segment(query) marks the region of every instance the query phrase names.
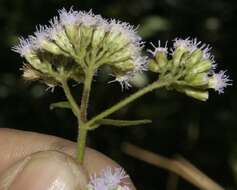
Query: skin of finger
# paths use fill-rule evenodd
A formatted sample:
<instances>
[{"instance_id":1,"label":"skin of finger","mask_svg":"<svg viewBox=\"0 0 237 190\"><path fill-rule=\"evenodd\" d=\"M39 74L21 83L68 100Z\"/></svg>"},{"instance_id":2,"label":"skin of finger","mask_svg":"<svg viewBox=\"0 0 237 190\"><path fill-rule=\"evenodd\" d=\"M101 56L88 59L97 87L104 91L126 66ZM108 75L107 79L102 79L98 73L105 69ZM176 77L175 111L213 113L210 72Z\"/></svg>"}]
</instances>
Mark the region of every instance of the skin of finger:
<instances>
[{"instance_id":1,"label":"skin of finger","mask_svg":"<svg viewBox=\"0 0 237 190\"><path fill-rule=\"evenodd\" d=\"M55 151L42 151L40 152L34 153L21 160L18 161L14 164L5 172L0 176L0 189L3 190L43 190L41 189L48 190L58 189L63 190L85 190L85 188L88 183L88 176L86 171L79 165L75 161L72 157L68 155L61 152Z\"/></svg>"},{"instance_id":2,"label":"skin of finger","mask_svg":"<svg viewBox=\"0 0 237 190\"><path fill-rule=\"evenodd\" d=\"M28 132L10 129L0 128L0 153L1 157L0 162L0 174L6 170L17 161L22 159L33 153L35 153L39 151L54 150L58 151L63 152L74 157L76 153L76 143L60 138L53 136L36 133L32 132ZM119 167L119 165L115 162L106 156L92 149L88 148L86 150L85 157L83 165L89 175L98 174L102 171L101 170L107 167ZM131 189L135 189L135 188L129 178L125 183L131 184Z\"/></svg>"}]
</instances>

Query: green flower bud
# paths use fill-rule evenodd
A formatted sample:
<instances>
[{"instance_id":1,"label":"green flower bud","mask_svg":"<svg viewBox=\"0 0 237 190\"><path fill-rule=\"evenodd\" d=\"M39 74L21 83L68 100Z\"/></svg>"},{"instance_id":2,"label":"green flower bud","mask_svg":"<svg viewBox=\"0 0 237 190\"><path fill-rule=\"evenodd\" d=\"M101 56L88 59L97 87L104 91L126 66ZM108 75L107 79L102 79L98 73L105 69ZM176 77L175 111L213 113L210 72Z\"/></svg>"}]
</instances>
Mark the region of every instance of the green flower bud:
<instances>
[{"instance_id":1,"label":"green flower bud","mask_svg":"<svg viewBox=\"0 0 237 190\"><path fill-rule=\"evenodd\" d=\"M178 67L180 65L181 59L185 52L186 54L187 50L188 49L182 48L177 48L174 52L172 57L173 59L173 63L174 67Z\"/></svg>"},{"instance_id":2,"label":"green flower bud","mask_svg":"<svg viewBox=\"0 0 237 190\"><path fill-rule=\"evenodd\" d=\"M199 62L194 66L187 71L189 75L194 75L198 73L207 72L209 72L211 70L212 66L212 64L210 60L203 60Z\"/></svg>"},{"instance_id":3,"label":"green flower bud","mask_svg":"<svg viewBox=\"0 0 237 190\"><path fill-rule=\"evenodd\" d=\"M102 30L96 30L95 32L94 30L92 45L93 48L97 48L103 40L104 39L106 35L106 31Z\"/></svg>"},{"instance_id":4,"label":"green flower bud","mask_svg":"<svg viewBox=\"0 0 237 190\"><path fill-rule=\"evenodd\" d=\"M128 61L130 60L124 62L112 63L114 64L110 66L112 66L112 70L114 69L118 71L118 73L121 72L126 73L126 72L131 70L134 69L134 65L133 65L132 61Z\"/></svg>"},{"instance_id":5,"label":"green flower bud","mask_svg":"<svg viewBox=\"0 0 237 190\"><path fill-rule=\"evenodd\" d=\"M190 54L191 53L187 52L183 54L180 61L180 65L185 66L187 65L187 60L190 56Z\"/></svg>"},{"instance_id":6,"label":"green flower bud","mask_svg":"<svg viewBox=\"0 0 237 190\"><path fill-rule=\"evenodd\" d=\"M62 54L66 56L68 56L68 54L67 54L63 51L55 44L47 40L45 40L41 42L41 46L42 50L47 51L53 54L58 55L62 55Z\"/></svg>"},{"instance_id":7,"label":"green flower bud","mask_svg":"<svg viewBox=\"0 0 237 190\"><path fill-rule=\"evenodd\" d=\"M208 79L207 73L200 73L198 74L188 78L188 80L184 80L189 84L187 85L194 86L203 86L208 84L209 77Z\"/></svg>"},{"instance_id":8,"label":"green flower bud","mask_svg":"<svg viewBox=\"0 0 237 190\"><path fill-rule=\"evenodd\" d=\"M206 101L209 97L209 95L208 91L204 91L192 89L190 88L186 88L185 90L184 88L184 93L188 96L189 96L202 101Z\"/></svg>"},{"instance_id":9,"label":"green flower bud","mask_svg":"<svg viewBox=\"0 0 237 190\"><path fill-rule=\"evenodd\" d=\"M152 59L151 58L148 64L148 68L150 71L158 73L159 71L159 67L156 61Z\"/></svg>"},{"instance_id":10,"label":"green flower bud","mask_svg":"<svg viewBox=\"0 0 237 190\"><path fill-rule=\"evenodd\" d=\"M153 56L154 57L151 61L150 59L149 66L148 64L150 70L154 72L164 73L167 69L168 63L168 57L167 59L168 49L165 47L161 47L160 40L158 43L158 47L151 43L152 47L153 45L154 50L148 50Z\"/></svg>"},{"instance_id":11,"label":"green flower bud","mask_svg":"<svg viewBox=\"0 0 237 190\"><path fill-rule=\"evenodd\" d=\"M39 58L34 52L29 52L31 53L27 53L25 56L25 59L29 62L33 64L31 65L37 65L41 64L41 62Z\"/></svg>"},{"instance_id":12,"label":"green flower bud","mask_svg":"<svg viewBox=\"0 0 237 190\"><path fill-rule=\"evenodd\" d=\"M155 59L157 63L160 68L160 70L163 70L166 65L167 65L168 61L167 57L167 53L163 51L159 52L157 52L155 56Z\"/></svg>"},{"instance_id":13,"label":"green flower bud","mask_svg":"<svg viewBox=\"0 0 237 190\"><path fill-rule=\"evenodd\" d=\"M203 53L199 48L197 49L193 52L191 53L190 57L187 61L187 63L186 67L188 68L192 67L198 62L202 59L203 55Z\"/></svg>"}]
</instances>

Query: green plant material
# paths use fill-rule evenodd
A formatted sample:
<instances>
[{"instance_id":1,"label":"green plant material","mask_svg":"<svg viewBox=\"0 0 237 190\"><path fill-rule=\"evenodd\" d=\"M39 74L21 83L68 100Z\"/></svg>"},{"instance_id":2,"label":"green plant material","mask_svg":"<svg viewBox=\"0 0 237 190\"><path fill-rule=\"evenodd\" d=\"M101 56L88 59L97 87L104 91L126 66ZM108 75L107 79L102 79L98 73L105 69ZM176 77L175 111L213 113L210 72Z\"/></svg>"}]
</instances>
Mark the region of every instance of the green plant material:
<instances>
[{"instance_id":1,"label":"green plant material","mask_svg":"<svg viewBox=\"0 0 237 190\"><path fill-rule=\"evenodd\" d=\"M61 101L63 102L58 102L50 104L50 110L57 109L55 108L60 108L71 109L71 107L68 101Z\"/></svg>"},{"instance_id":2,"label":"green plant material","mask_svg":"<svg viewBox=\"0 0 237 190\"><path fill-rule=\"evenodd\" d=\"M102 119L98 121L97 121L95 125L107 125L121 127L142 125L148 124L153 122L150 120L122 120L106 119Z\"/></svg>"}]
</instances>

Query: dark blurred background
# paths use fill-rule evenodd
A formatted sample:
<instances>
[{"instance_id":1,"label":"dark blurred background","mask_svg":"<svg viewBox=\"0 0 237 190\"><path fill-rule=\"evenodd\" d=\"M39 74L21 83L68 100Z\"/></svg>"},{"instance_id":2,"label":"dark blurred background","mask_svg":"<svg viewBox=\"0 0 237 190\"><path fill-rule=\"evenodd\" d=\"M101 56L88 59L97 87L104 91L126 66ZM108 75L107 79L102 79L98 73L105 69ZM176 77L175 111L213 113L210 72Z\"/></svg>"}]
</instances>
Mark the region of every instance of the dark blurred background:
<instances>
[{"instance_id":1,"label":"dark blurred background","mask_svg":"<svg viewBox=\"0 0 237 190\"><path fill-rule=\"evenodd\" d=\"M237 0L231 0L115 0L30 0L0 0L0 57L1 61L0 74L0 127L4 127L38 132L60 136L72 140L76 139L77 132L75 119L68 110L49 110L49 104L64 99L61 89L55 89L54 93L45 90L45 86L38 83L28 84L21 79L21 73L19 69L22 65L23 60L10 49L16 43L19 36L25 37L35 31L35 26L39 24L47 24L48 20L57 14L57 10L63 7L69 8L73 5L75 9L86 10L91 10L108 18L117 18L139 26L139 33L148 42L152 41L156 44L159 39L165 43L166 39L170 41L177 37L195 37L213 46L213 51L220 69L228 69L228 73L235 82L237 78L236 54L237 48ZM159 189L168 189L167 185L169 176L168 172L132 158L124 154L121 150L121 144L127 141L146 149L171 158L177 154L182 155L213 179L229 190L237 189L237 89L233 86L226 89L225 94L221 95L212 92L209 100L205 103L197 101L174 92L169 92L162 90L150 94L114 114L112 118L123 119L141 119L145 118L152 119L153 123L146 126L119 129L105 126L90 133L88 141L90 146L104 153L121 164L131 176L138 189L152 190ZM93 87L90 106L90 116L98 113L122 98L137 90L137 88L122 92L120 86L115 83L107 84L109 78L102 75L97 77ZM188 190L197 189L184 180L180 180L176 189ZM148 74L135 82L137 86L143 85L153 77ZM72 89L79 97L81 86Z\"/></svg>"}]
</instances>

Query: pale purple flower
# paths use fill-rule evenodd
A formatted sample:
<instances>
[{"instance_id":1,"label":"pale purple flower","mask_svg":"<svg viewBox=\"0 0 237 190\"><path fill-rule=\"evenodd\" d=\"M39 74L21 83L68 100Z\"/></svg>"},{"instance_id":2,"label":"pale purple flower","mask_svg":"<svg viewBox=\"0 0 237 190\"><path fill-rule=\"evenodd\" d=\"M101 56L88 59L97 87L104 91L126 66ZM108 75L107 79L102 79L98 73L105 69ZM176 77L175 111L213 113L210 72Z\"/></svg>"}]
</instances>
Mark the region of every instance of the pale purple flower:
<instances>
[{"instance_id":1,"label":"pale purple flower","mask_svg":"<svg viewBox=\"0 0 237 190\"><path fill-rule=\"evenodd\" d=\"M133 73L127 73L129 74L118 76L112 75L110 75L115 77L115 79L110 81L109 83L117 82L121 83L120 84L123 92L124 89L128 89L132 87L131 83L130 85L130 80L132 77Z\"/></svg>"},{"instance_id":2,"label":"pale purple flower","mask_svg":"<svg viewBox=\"0 0 237 190\"><path fill-rule=\"evenodd\" d=\"M25 39L21 37L19 40L19 44L13 47L12 50L15 52L20 54L22 56L20 57L24 57L27 54L31 52L32 52L33 48L32 41L29 37L29 39Z\"/></svg>"},{"instance_id":3,"label":"pale purple flower","mask_svg":"<svg viewBox=\"0 0 237 190\"><path fill-rule=\"evenodd\" d=\"M111 190L118 189L120 188L122 190L129 190L129 187L125 185L123 186L122 187L123 182L121 181L129 177L128 176L122 168L109 168L109 167L103 170L102 171L99 176L94 175L92 176L88 185L89 190Z\"/></svg>"},{"instance_id":4,"label":"pale purple flower","mask_svg":"<svg viewBox=\"0 0 237 190\"><path fill-rule=\"evenodd\" d=\"M73 54L84 52L82 51L78 51L79 48L88 48L85 46L92 44L92 51L97 51L96 48L102 48L105 53L100 55L105 57L101 58L101 57L97 60L103 60L101 64L110 64L114 62L119 63L119 62L133 66L127 72L116 74L114 81L117 81L121 84L122 88L127 88L131 87L129 82L134 75L147 69L147 57L142 55L142 51L144 47L144 43L141 38L137 33L137 28L136 28L128 23L113 19L105 19L98 15L92 13L92 11L87 12L81 11L74 11L72 8L68 11L64 8L58 11L59 15L54 17L49 21L49 25L44 26L40 25L35 32L26 39L21 38L19 44L12 49L21 55L21 56L26 58L28 53L37 53L39 51L48 51L56 55L61 54L68 56L76 56ZM82 31L86 32L86 29L93 32L94 38L85 35L86 33L79 36L77 40L69 35L73 33ZM85 41L89 43L84 45L85 47L78 46L78 41L83 41L79 38L87 38ZM85 52L82 56L88 57L89 52ZM77 51L75 51L75 43L76 45ZM112 44L112 49L110 45L110 44Z\"/></svg>"},{"instance_id":5,"label":"pale purple flower","mask_svg":"<svg viewBox=\"0 0 237 190\"><path fill-rule=\"evenodd\" d=\"M103 179L95 176L94 176L90 178L90 183L88 185L88 189L91 190L108 190L108 186L105 184Z\"/></svg>"},{"instance_id":6,"label":"pale purple flower","mask_svg":"<svg viewBox=\"0 0 237 190\"><path fill-rule=\"evenodd\" d=\"M133 28L135 27L126 22L118 21L120 20L111 19L109 22L109 31L112 32L120 34L127 38L128 42L135 43L133 44L139 45L144 43L142 42L141 41L141 37L137 35L137 28Z\"/></svg>"},{"instance_id":7,"label":"pale purple flower","mask_svg":"<svg viewBox=\"0 0 237 190\"><path fill-rule=\"evenodd\" d=\"M228 87L226 86L230 86L232 85L231 81L232 82L231 78L230 80L229 77L230 76L226 75L226 71L221 71L218 73L213 74L213 80L212 84L213 82L213 87L215 91L216 91L220 94L224 93L224 88Z\"/></svg>"},{"instance_id":8,"label":"pale purple flower","mask_svg":"<svg viewBox=\"0 0 237 190\"><path fill-rule=\"evenodd\" d=\"M158 44L157 48L153 43L150 43L151 45L154 49L155 50L150 50L149 48L148 52L152 54L152 56L155 56L157 53L162 52L166 54L168 54L168 50L167 46L168 42L166 42L164 47L161 46L161 42L159 39Z\"/></svg>"},{"instance_id":9,"label":"pale purple flower","mask_svg":"<svg viewBox=\"0 0 237 190\"><path fill-rule=\"evenodd\" d=\"M34 36L30 36L30 37L32 40L32 44L35 49L41 48L42 45L45 40L48 40L49 36L48 30L45 26L39 25L39 27L37 27L36 32L35 31Z\"/></svg>"},{"instance_id":10,"label":"pale purple flower","mask_svg":"<svg viewBox=\"0 0 237 190\"><path fill-rule=\"evenodd\" d=\"M184 48L189 50L190 52L191 50L190 45L191 47L192 42L189 38L189 37L185 39L179 38L175 38L174 40L174 44L173 45L175 49L179 47L180 48Z\"/></svg>"},{"instance_id":11,"label":"pale purple flower","mask_svg":"<svg viewBox=\"0 0 237 190\"><path fill-rule=\"evenodd\" d=\"M64 8L58 11L59 13L59 18L62 25L73 25L77 23L78 21L78 13L79 15L78 11L74 11L72 8L68 11Z\"/></svg>"},{"instance_id":12,"label":"pale purple flower","mask_svg":"<svg viewBox=\"0 0 237 190\"><path fill-rule=\"evenodd\" d=\"M107 168L101 172L101 176L104 180L105 184L106 184L111 187L115 188L117 186L121 183L123 179L128 178L128 176L125 171L121 168L117 168L113 169L108 167L109 168Z\"/></svg>"}]
</instances>

